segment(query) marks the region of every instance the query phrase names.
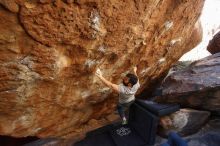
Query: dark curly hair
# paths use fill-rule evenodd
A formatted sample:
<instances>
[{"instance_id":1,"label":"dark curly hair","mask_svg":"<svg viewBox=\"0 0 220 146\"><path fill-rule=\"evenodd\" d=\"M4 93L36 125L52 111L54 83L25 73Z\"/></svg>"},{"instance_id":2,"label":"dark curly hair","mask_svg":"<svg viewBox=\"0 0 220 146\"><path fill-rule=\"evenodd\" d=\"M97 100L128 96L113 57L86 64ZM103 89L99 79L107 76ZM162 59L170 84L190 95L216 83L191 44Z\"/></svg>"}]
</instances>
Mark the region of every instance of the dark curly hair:
<instances>
[{"instance_id":1,"label":"dark curly hair","mask_svg":"<svg viewBox=\"0 0 220 146\"><path fill-rule=\"evenodd\" d=\"M132 85L132 86L136 84L138 80L137 76L133 74L129 73L125 76L129 78L129 83L133 84Z\"/></svg>"}]
</instances>

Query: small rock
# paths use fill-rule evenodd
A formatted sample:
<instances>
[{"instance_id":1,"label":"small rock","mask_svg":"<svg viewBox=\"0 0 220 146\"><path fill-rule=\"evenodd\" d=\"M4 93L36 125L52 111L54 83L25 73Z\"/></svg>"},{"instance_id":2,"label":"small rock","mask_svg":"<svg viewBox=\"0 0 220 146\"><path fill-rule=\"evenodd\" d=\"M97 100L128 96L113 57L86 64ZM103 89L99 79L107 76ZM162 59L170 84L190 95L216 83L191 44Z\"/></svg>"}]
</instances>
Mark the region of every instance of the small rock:
<instances>
[{"instance_id":1,"label":"small rock","mask_svg":"<svg viewBox=\"0 0 220 146\"><path fill-rule=\"evenodd\" d=\"M219 53L220 51L220 32L218 32L209 43L207 49L211 54Z\"/></svg>"},{"instance_id":2,"label":"small rock","mask_svg":"<svg viewBox=\"0 0 220 146\"><path fill-rule=\"evenodd\" d=\"M190 109L181 109L181 110L170 115L169 116L172 120L173 126L172 126L167 129L165 129L161 127L159 129L159 134L164 137L167 137L168 133L172 131L176 131L177 132L182 136L187 136L195 133L200 130L203 125L208 121L210 114L210 112L205 111L201 111Z\"/></svg>"}]
</instances>

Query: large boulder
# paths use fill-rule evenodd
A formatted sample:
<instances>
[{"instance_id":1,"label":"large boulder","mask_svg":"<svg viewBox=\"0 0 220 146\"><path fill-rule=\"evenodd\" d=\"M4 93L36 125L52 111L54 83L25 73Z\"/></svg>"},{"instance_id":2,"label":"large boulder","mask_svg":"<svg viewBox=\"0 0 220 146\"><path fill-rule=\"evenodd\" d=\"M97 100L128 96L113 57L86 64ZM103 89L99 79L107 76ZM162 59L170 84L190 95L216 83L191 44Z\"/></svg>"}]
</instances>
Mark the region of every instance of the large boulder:
<instances>
[{"instance_id":1,"label":"large boulder","mask_svg":"<svg viewBox=\"0 0 220 146\"><path fill-rule=\"evenodd\" d=\"M181 109L181 110L167 116L172 121L172 125L165 129L161 125L158 131L159 135L160 135L163 137L167 137L168 135L171 131L175 131L177 133L181 136L186 136L194 134L200 130L207 122L208 121L210 116L210 112L206 111L201 111L190 109Z\"/></svg>"},{"instance_id":2,"label":"large boulder","mask_svg":"<svg viewBox=\"0 0 220 146\"><path fill-rule=\"evenodd\" d=\"M154 1L145 0L141 1L125 1L67 0L35 0L31 1L23 0L0 0L0 33L0 135L9 135L19 137L31 135L40 137L57 136L57 137L72 136L76 137L90 130L101 126L115 120L114 116L110 115L114 110L117 100L117 95L103 85L101 81L93 75L98 66L104 72L104 76L109 80L115 83L120 83L124 72L131 70L134 65L138 65L138 73L140 77L141 87L139 94L143 89L151 87L151 84L165 72L186 52L190 50L200 42L202 35L201 26L197 21L200 15L205 0L189 1L178 1L174 0Z\"/></svg>"},{"instance_id":3,"label":"large boulder","mask_svg":"<svg viewBox=\"0 0 220 146\"><path fill-rule=\"evenodd\" d=\"M220 53L215 54L200 60L193 63L188 67L180 71L172 72L164 81L162 85L162 97L158 97L155 99L159 102L168 103L178 103L185 107L189 107L206 110L209 110L219 115L220 113Z\"/></svg>"},{"instance_id":4,"label":"large boulder","mask_svg":"<svg viewBox=\"0 0 220 146\"><path fill-rule=\"evenodd\" d=\"M218 32L209 43L207 49L211 54L219 53L220 51L220 32Z\"/></svg>"}]
</instances>

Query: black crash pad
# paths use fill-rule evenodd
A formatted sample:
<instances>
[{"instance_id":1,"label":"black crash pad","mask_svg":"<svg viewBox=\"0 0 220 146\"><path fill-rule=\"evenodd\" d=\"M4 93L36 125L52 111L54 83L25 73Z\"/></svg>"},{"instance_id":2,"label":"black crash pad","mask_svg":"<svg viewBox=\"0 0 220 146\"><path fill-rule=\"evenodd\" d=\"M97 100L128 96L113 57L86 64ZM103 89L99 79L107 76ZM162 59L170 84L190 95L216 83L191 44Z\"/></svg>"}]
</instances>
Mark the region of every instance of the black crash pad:
<instances>
[{"instance_id":1,"label":"black crash pad","mask_svg":"<svg viewBox=\"0 0 220 146\"><path fill-rule=\"evenodd\" d=\"M121 124L121 122L119 123L111 124L98 128L95 130L91 131L86 134L86 137L89 137L101 134L109 131L115 127Z\"/></svg>"},{"instance_id":2,"label":"black crash pad","mask_svg":"<svg viewBox=\"0 0 220 146\"><path fill-rule=\"evenodd\" d=\"M138 135L138 133L133 128L127 125L123 126L120 126L115 128L111 130L111 136L113 140L117 146L141 146L147 143Z\"/></svg>"},{"instance_id":3,"label":"black crash pad","mask_svg":"<svg viewBox=\"0 0 220 146\"><path fill-rule=\"evenodd\" d=\"M159 118L150 112L139 105L135 103L131 106L131 107L129 115L129 122L128 122L130 126L134 128L138 134L139 135L145 140L146 144L152 145L153 143L154 145L157 130L159 119Z\"/></svg>"},{"instance_id":4,"label":"black crash pad","mask_svg":"<svg viewBox=\"0 0 220 146\"><path fill-rule=\"evenodd\" d=\"M109 136L109 132L105 132L105 133L100 134L87 137L83 140L74 144L74 146L116 146L113 140L112 141L110 134Z\"/></svg>"},{"instance_id":5,"label":"black crash pad","mask_svg":"<svg viewBox=\"0 0 220 146\"><path fill-rule=\"evenodd\" d=\"M180 108L179 107L178 105L164 105L146 101L141 100L137 100L136 102L131 105L130 110L128 123L127 125L115 124L108 125L97 129L91 132L87 133L86 137L85 139L81 141L76 143L74 146L149 146L154 144L155 142L156 134L159 121L159 116L162 116L176 111Z\"/></svg>"},{"instance_id":6,"label":"black crash pad","mask_svg":"<svg viewBox=\"0 0 220 146\"><path fill-rule=\"evenodd\" d=\"M179 110L180 108L178 104L162 104L151 101L145 100L136 100L136 103L140 105L144 108L148 110L154 114L160 117L163 116L173 113Z\"/></svg>"}]
</instances>

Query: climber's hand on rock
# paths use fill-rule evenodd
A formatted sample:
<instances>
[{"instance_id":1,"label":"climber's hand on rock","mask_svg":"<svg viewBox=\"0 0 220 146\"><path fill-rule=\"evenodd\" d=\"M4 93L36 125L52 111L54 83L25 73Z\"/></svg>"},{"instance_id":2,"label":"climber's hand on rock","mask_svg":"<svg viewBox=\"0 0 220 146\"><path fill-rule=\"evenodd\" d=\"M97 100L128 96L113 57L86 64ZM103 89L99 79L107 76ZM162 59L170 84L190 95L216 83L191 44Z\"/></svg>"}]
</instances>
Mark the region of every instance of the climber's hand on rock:
<instances>
[{"instance_id":1,"label":"climber's hand on rock","mask_svg":"<svg viewBox=\"0 0 220 146\"><path fill-rule=\"evenodd\" d=\"M137 66L134 66L133 69L134 73L138 72L137 71Z\"/></svg>"},{"instance_id":2,"label":"climber's hand on rock","mask_svg":"<svg viewBox=\"0 0 220 146\"><path fill-rule=\"evenodd\" d=\"M102 77L102 73L100 69L99 68L97 69L95 74L97 75L95 76Z\"/></svg>"},{"instance_id":3,"label":"climber's hand on rock","mask_svg":"<svg viewBox=\"0 0 220 146\"><path fill-rule=\"evenodd\" d=\"M137 76L138 76L137 73L137 66L134 66L133 69L134 74Z\"/></svg>"}]
</instances>

